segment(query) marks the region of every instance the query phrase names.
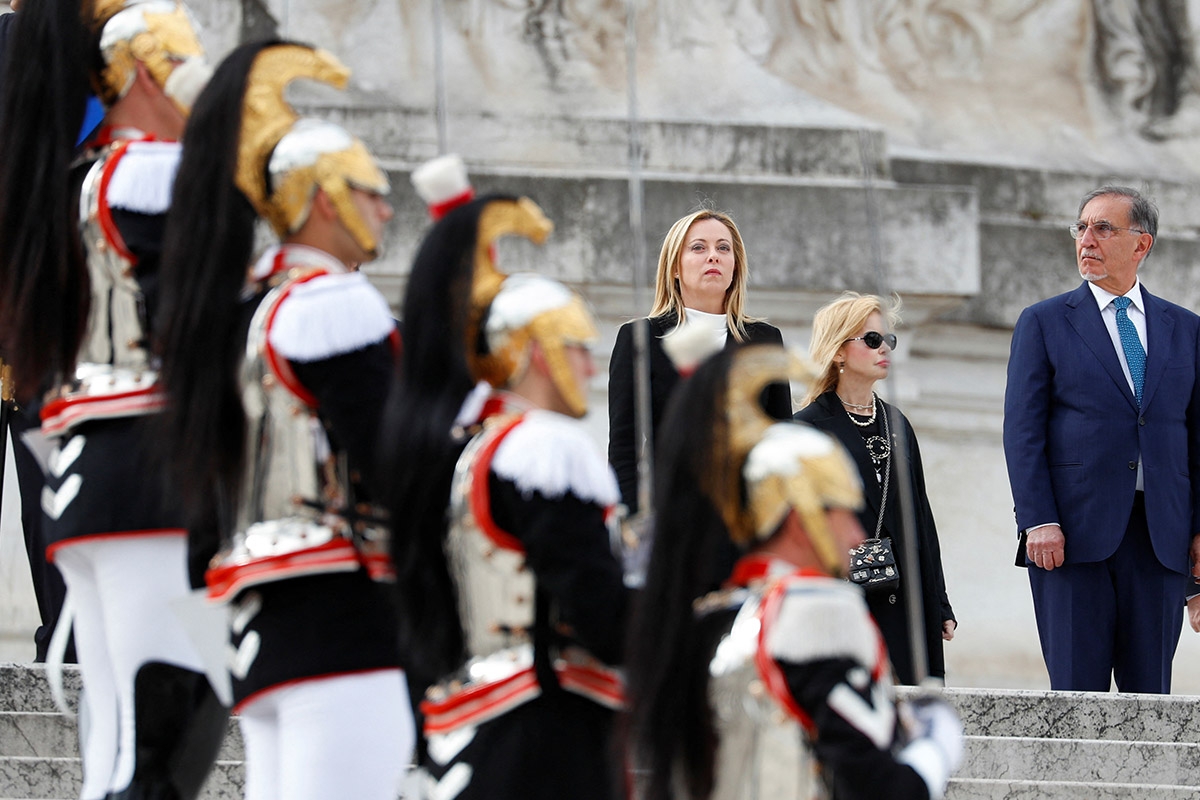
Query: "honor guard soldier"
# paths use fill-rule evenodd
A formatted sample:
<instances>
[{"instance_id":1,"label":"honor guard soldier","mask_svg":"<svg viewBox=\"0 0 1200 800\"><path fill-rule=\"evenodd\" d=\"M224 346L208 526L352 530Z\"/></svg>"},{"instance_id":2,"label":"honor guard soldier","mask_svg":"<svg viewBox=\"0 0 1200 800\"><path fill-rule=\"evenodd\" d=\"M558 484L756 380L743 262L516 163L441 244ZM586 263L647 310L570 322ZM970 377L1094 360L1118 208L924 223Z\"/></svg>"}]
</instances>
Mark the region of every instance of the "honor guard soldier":
<instances>
[{"instance_id":1,"label":"honor guard soldier","mask_svg":"<svg viewBox=\"0 0 1200 800\"><path fill-rule=\"evenodd\" d=\"M358 800L395 800L412 757L415 729L404 675L400 666L384 512L370 500L378 429L399 343L389 305L357 267L376 258L391 211L387 178L363 144L337 124L298 116L282 95L292 81L303 77L343 88L350 73L329 52L275 41L241 46L221 63L190 121L165 243L169 284L160 325L165 385L170 397L165 446L180 455L173 463L187 483L195 582L206 585L210 601L228 604L230 664L233 699L245 743L247 800L354 798ZM256 222L262 219L279 240L253 261Z\"/></svg>"},{"instance_id":2,"label":"honor guard soldier","mask_svg":"<svg viewBox=\"0 0 1200 800\"><path fill-rule=\"evenodd\" d=\"M195 798L223 737L227 716L203 673L203 661L171 606L188 593L185 529L175 501L151 461L147 432L164 403L148 333L158 296L162 226L171 196L181 134L193 100L210 73L189 12L175 0L40 0L21 9L12 24L7 63L23 66L7 72L0 94L0 311L5 322L0 349L12 364L21 401L41 404L41 432L48 440L45 483L40 496L47 555L62 571L68 592L48 661L58 662L72 623L83 686L81 740L83 798ZM76 147L90 93L95 91L104 107L104 121L82 148Z\"/></svg>"},{"instance_id":3,"label":"honor guard soldier","mask_svg":"<svg viewBox=\"0 0 1200 800\"><path fill-rule=\"evenodd\" d=\"M404 304L405 349L398 389L393 395L385 444L394 464L393 539L401 601L402 647L416 682L426 690L420 706L426 743L420 761L425 797L441 797L453 786L456 798L612 798L619 789L609 741L615 712L623 703L623 684L613 665L620 664L627 597L609 526L619 496L614 476L584 425L595 322L579 296L561 284L536 274L502 274L492 262L496 238L515 233L541 243L552 225L528 198L486 196L451 209L429 232L415 259Z\"/></svg>"},{"instance_id":4,"label":"honor guard soldier","mask_svg":"<svg viewBox=\"0 0 1200 800\"><path fill-rule=\"evenodd\" d=\"M862 502L861 484L852 461L837 442L808 425L772 420L760 403L765 387L799 377L786 350L768 344L720 350L680 386L665 413L656 464L656 533L646 581L635 617L629 655L631 738L628 749L639 797L650 799L737 800L766 797L791 800L901 798L940 798L962 754L962 728L955 713L941 700L896 704L884 644L859 588L845 581L849 550L864 540L855 512Z\"/></svg>"}]
</instances>

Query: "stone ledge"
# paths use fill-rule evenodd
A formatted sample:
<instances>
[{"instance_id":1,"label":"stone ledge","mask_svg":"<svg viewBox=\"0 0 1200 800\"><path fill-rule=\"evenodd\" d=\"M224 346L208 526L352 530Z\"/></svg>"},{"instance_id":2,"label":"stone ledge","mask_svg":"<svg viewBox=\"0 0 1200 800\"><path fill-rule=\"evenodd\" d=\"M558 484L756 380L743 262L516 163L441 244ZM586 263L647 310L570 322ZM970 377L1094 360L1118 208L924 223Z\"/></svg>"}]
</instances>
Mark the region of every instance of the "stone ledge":
<instances>
[{"instance_id":1,"label":"stone ledge","mask_svg":"<svg viewBox=\"0 0 1200 800\"><path fill-rule=\"evenodd\" d=\"M82 784L80 759L66 757L50 758L0 757L0 798L27 798L31 800L69 800L78 796ZM243 797L244 769L241 762L217 761L198 800L239 800Z\"/></svg>"},{"instance_id":2,"label":"stone ledge","mask_svg":"<svg viewBox=\"0 0 1200 800\"><path fill-rule=\"evenodd\" d=\"M1155 783L1173 785L1184 785L1196 780L1200 773L1200 745L1162 742L1136 742L1051 738L978 736L967 738L964 765L956 775L961 778L1009 779L1036 776L1044 782Z\"/></svg>"},{"instance_id":3,"label":"stone ledge","mask_svg":"<svg viewBox=\"0 0 1200 800\"><path fill-rule=\"evenodd\" d=\"M57 712L10 712L0 712L0 753L8 757L60 757L77 752L78 740L76 720ZM240 727L231 719L217 760L226 761L240 761L243 757L243 745Z\"/></svg>"},{"instance_id":4,"label":"stone ledge","mask_svg":"<svg viewBox=\"0 0 1200 800\"><path fill-rule=\"evenodd\" d=\"M1110 784L1090 782L1063 782L1017 781L980 779L951 779L944 800L1195 800L1200 787L1194 786L1168 786L1157 784Z\"/></svg>"},{"instance_id":5,"label":"stone ledge","mask_svg":"<svg viewBox=\"0 0 1200 800\"><path fill-rule=\"evenodd\" d=\"M1 663L0 671L0 712L38 712L57 713L58 709L53 702L43 664ZM81 683L78 667L73 665L65 665L63 672L64 691L68 699L77 697L81 688Z\"/></svg>"},{"instance_id":6,"label":"stone ledge","mask_svg":"<svg viewBox=\"0 0 1200 800\"><path fill-rule=\"evenodd\" d=\"M1196 743L1200 730L1200 702L1194 696L981 689L943 689L939 694L959 710L968 736L1007 736L1135 742ZM900 688L899 693L903 696L915 690Z\"/></svg>"},{"instance_id":7,"label":"stone ledge","mask_svg":"<svg viewBox=\"0 0 1200 800\"><path fill-rule=\"evenodd\" d=\"M674 221L703 202L732 213L748 246L753 298L778 290L833 294L846 290L878 291L881 281L910 300L922 295L937 299L947 311L980 291L978 210L972 188L946 186L903 187L889 182L877 184L869 194L860 186L844 182L747 181L727 184L686 175L644 181L644 255L647 274L652 276L663 237ZM594 285L631 285L635 251L628 224L629 190L625 179L572 176L544 177L525 175L500 176L478 173L472 177L479 194L500 191L533 197L545 210L557 228L542 248L509 237L498 242L498 262L509 271L532 269L584 288ZM408 187L408 173L391 171L396 218L385 236L385 257L364 270L394 306L400 305L400 286L429 223L424 207ZM872 234L869 221L874 217L881 221ZM876 248L884 275L877 266Z\"/></svg>"},{"instance_id":8,"label":"stone ledge","mask_svg":"<svg viewBox=\"0 0 1200 800\"><path fill-rule=\"evenodd\" d=\"M864 150L875 179L890 179L884 133L868 124L862 127L812 126L643 119L638 128L644 171L693 175L863 178ZM502 117L483 113L450 116L446 127L455 132L454 148L468 160L472 173L500 168L539 169L628 171L630 166L630 125L625 118L514 115ZM338 122L360 138L382 159L413 166L437 155L437 131L429 111L355 100L344 96L333 102L298 102L304 113Z\"/></svg>"}]
</instances>

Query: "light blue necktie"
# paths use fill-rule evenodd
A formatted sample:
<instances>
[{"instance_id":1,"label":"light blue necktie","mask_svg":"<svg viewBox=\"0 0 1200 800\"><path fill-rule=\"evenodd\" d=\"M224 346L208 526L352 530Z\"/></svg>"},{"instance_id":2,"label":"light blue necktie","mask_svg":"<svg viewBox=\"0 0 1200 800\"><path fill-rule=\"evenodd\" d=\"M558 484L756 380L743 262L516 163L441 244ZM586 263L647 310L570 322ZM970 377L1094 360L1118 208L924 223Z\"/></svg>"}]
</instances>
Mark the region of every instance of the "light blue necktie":
<instances>
[{"instance_id":1,"label":"light blue necktie","mask_svg":"<svg viewBox=\"0 0 1200 800\"><path fill-rule=\"evenodd\" d=\"M1116 325L1133 383L1137 402L1140 409L1142 400L1145 370L1145 351L1141 343L1136 328L1129 318L1127 310L1132 301L1127 297L1122 296L1114 298L1112 302L1116 309Z\"/></svg>"}]
</instances>

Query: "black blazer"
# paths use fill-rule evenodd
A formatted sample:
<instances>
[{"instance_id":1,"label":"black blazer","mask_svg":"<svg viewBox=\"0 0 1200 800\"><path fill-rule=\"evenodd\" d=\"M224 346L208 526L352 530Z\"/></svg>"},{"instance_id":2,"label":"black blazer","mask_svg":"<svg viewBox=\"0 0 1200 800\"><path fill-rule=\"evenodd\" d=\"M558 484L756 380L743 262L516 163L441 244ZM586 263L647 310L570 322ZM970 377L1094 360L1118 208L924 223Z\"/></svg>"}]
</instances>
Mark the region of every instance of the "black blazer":
<instances>
[{"instance_id":1,"label":"black blazer","mask_svg":"<svg viewBox=\"0 0 1200 800\"><path fill-rule=\"evenodd\" d=\"M635 320L625 324L619 329L609 363L609 435L608 458L617 476L623 501L632 513L637 511L637 448L635 440L634 326L643 320ZM650 329L649 345L651 412L651 436L657 428L670 396L680 377L662 346L662 338L677 326L676 315L670 314L647 319ZM789 419L792 413L790 389L782 384L773 384L766 391L765 407L769 415L778 419ZM764 343L783 344L782 334L778 329L764 322L750 322L746 324L747 343ZM735 346L739 343L729 334L725 347Z\"/></svg>"},{"instance_id":2,"label":"black blazer","mask_svg":"<svg viewBox=\"0 0 1200 800\"><path fill-rule=\"evenodd\" d=\"M902 435L906 467L915 505L916 539L922 584L921 590L929 671L930 676L944 678L945 668L941 634L943 621L955 618L947 595L937 530L927 496L920 453L914 432L906 417L893 407L880 401L878 413L891 412L893 454ZM899 490L901 484L897 463L893 463L881 534L892 539L901 577L900 589L893 593L867 593L868 605L883 634L898 683L914 684L911 641L907 629L907 590L912 584L905 578L913 572L906 568L903 542L907 532L903 530ZM874 536L883 492L859 430L849 418L833 390L823 394L795 415L796 420L806 422L837 438L853 458L863 482L865 505L858 517L867 537Z\"/></svg>"}]
</instances>

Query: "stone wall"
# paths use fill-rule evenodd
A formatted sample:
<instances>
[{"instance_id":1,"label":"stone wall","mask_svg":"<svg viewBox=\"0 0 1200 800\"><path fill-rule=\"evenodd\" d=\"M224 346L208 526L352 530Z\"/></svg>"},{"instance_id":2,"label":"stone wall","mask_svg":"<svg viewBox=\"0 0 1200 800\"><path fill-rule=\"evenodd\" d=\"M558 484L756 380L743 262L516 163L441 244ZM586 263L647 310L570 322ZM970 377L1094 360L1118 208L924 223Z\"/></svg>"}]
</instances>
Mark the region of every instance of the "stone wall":
<instances>
[{"instance_id":1,"label":"stone wall","mask_svg":"<svg viewBox=\"0 0 1200 800\"><path fill-rule=\"evenodd\" d=\"M789 345L805 346L812 312L844 289L901 293L906 308L901 347L886 392L908 412L921 439L932 501L941 527L950 593L963 624L958 640L947 648L952 684L1040 688L1045 685L1024 573L1014 567L1011 507L999 438L1009 331L1022 307L1078 283L1067 226L1083 193L1111 179L1143 188L1160 202L1163 229L1143 276L1150 291L1200 309L1200 123L1194 30L1200 22L1200 0L1142 4L1124 0L638 0L636 64L646 269L650 270L670 222L703 202L732 213L745 234L751 261L750 311L780 324ZM618 323L644 313L631 286L636 252L629 225L630 107L624 0L440 0L446 127L437 129L433 0L190 0L212 56L221 57L240 41L274 33L327 47L355 70L346 94L297 85L291 97L304 110L339 120L365 140L390 172L397 215L385 238L387 255L367 271L390 299L398 304L410 261L429 220L407 181L413 167L439 152L439 136L464 157L479 189L528 193L541 203L558 228L544 250L503 242L501 264L545 270L579 287L599 311L603 335L590 424L600 444L607 439L604 361ZM7 513L0 541L12 579L0 601L0 628L19 629L33 619L20 577L19 529ZM1200 692L1200 637L1186 632L1175 683L1181 691Z\"/></svg>"}]
</instances>

